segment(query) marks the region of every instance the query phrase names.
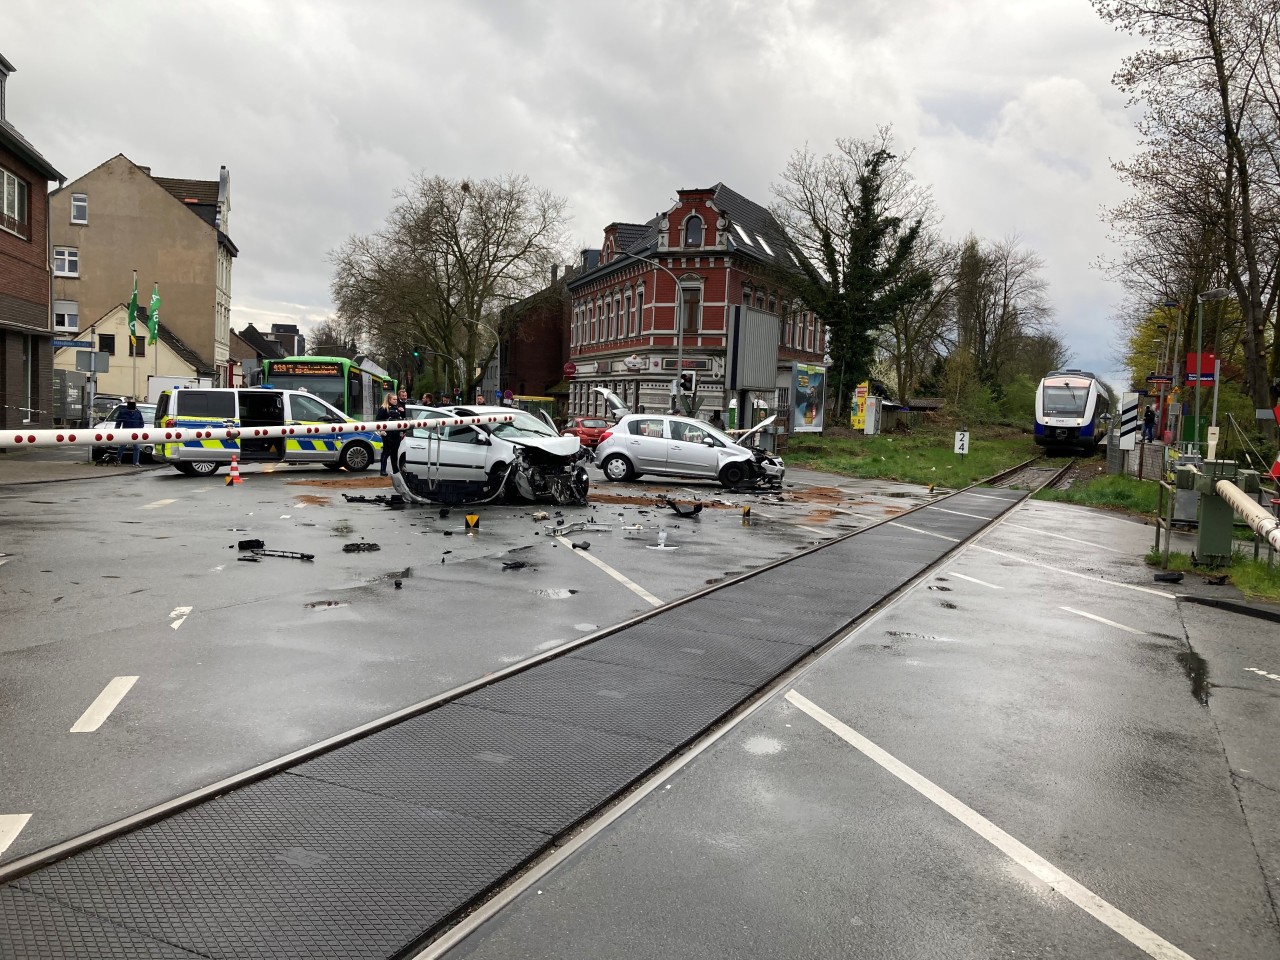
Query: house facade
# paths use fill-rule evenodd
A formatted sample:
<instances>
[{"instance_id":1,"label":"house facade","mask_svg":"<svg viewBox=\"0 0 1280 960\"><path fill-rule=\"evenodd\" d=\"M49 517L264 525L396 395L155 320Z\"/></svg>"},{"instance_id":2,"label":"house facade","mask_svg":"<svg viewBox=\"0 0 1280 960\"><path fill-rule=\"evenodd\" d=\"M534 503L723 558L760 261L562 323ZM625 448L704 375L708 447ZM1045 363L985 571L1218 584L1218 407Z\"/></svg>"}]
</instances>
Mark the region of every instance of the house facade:
<instances>
[{"instance_id":1,"label":"house facade","mask_svg":"<svg viewBox=\"0 0 1280 960\"><path fill-rule=\"evenodd\" d=\"M65 179L8 120L6 114L6 87L14 66L0 54L0 428L52 426L53 413L53 349L52 344L49 228L49 182Z\"/></svg>"},{"instance_id":2,"label":"house facade","mask_svg":"<svg viewBox=\"0 0 1280 960\"><path fill-rule=\"evenodd\" d=\"M190 180L158 177L120 154L51 194L50 205L53 270L53 324L55 335L75 340L85 320L103 317L116 305L130 297L133 271L137 270L140 305L148 304L153 287L158 283L161 297L160 326L170 330L213 370L216 385L228 385L232 264L238 251L228 234L231 204L229 174L224 166L217 180ZM122 360L131 360L126 339Z\"/></svg>"},{"instance_id":3,"label":"house facade","mask_svg":"<svg viewBox=\"0 0 1280 960\"><path fill-rule=\"evenodd\" d=\"M570 358L574 367L569 402L571 414L602 414L606 409L593 387L606 387L621 396L633 410L664 411L672 407L671 382L682 373L692 375L704 414L727 409L726 370L727 332L736 307L748 306L778 318L778 370L775 395L765 399L771 408L786 413L791 361L821 364L825 351L825 328L820 319L786 290L785 279L799 268L794 248L770 211L721 184L709 188L679 190L675 205L643 224L614 223L606 227L601 249L584 251L581 272L570 281Z\"/></svg>"},{"instance_id":4,"label":"house facade","mask_svg":"<svg viewBox=\"0 0 1280 960\"><path fill-rule=\"evenodd\" d=\"M127 304L118 303L102 317L89 325L81 324L77 336L86 341L92 340L97 351L108 354L108 372L96 374L95 393L103 396L144 398L148 396L149 377L213 379L214 369L163 322L164 304L161 310L162 321L156 344L147 344L147 329L141 321L135 322L136 350L130 350ZM74 371L76 348L66 348L55 351L54 369Z\"/></svg>"}]
</instances>

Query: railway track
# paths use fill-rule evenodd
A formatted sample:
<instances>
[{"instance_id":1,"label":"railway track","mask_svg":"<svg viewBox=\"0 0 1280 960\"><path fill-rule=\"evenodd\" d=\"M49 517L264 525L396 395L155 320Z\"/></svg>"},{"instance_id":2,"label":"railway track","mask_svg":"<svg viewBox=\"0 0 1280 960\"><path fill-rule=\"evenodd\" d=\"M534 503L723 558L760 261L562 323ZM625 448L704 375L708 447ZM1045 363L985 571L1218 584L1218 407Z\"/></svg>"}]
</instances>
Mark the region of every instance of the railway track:
<instances>
[{"instance_id":1,"label":"railway track","mask_svg":"<svg viewBox=\"0 0 1280 960\"><path fill-rule=\"evenodd\" d=\"M1013 489L1029 489L1033 494L1043 489L1052 489L1057 487L1066 477L1078 461L1074 458L1062 466L1046 463L1046 458L1040 457L1018 465L1003 473L995 475L990 482L992 486Z\"/></svg>"}]
</instances>

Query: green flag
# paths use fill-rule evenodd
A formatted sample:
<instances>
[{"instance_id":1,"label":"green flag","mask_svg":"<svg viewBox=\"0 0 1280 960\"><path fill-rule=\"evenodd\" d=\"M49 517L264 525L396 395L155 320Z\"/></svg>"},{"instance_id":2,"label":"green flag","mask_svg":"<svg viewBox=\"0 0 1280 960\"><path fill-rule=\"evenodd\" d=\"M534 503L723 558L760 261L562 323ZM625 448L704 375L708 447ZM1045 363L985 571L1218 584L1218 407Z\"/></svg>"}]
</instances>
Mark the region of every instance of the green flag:
<instances>
[{"instance_id":1,"label":"green flag","mask_svg":"<svg viewBox=\"0 0 1280 960\"><path fill-rule=\"evenodd\" d=\"M153 345L157 342L159 323L159 309L161 300L158 291L158 281L155 285L151 298L148 323L149 329L148 345Z\"/></svg>"},{"instance_id":2,"label":"green flag","mask_svg":"<svg viewBox=\"0 0 1280 960\"><path fill-rule=\"evenodd\" d=\"M137 276L135 270L133 280L133 286L132 295L128 307L128 324L131 347L136 347L135 323L137 308Z\"/></svg>"}]
</instances>

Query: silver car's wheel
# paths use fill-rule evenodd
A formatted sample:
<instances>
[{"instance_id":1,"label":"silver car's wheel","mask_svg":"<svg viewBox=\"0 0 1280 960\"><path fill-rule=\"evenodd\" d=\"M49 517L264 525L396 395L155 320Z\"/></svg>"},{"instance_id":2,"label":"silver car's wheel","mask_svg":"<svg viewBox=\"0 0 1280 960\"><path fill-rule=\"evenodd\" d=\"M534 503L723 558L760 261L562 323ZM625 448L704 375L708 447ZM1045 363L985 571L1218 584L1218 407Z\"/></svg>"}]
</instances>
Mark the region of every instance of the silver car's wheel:
<instances>
[{"instance_id":1,"label":"silver car's wheel","mask_svg":"<svg viewBox=\"0 0 1280 960\"><path fill-rule=\"evenodd\" d=\"M218 471L220 464L213 461L194 461L189 464L193 474L199 476L205 477L214 475Z\"/></svg>"},{"instance_id":2,"label":"silver car's wheel","mask_svg":"<svg viewBox=\"0 0 1280 960\"><path fill-rule=\"evenodd\" d=\"M734 487L740 485L745 481L747 474L745 465L740 463L728 463L721 469L719 477L721 483L727 487Z\"/></svg>"},{"instance_id":3,"label":"silver car's wheel","mask_svg":"<svg viewBox=\"0 0 1280 960\"><path fill-rule=\"evenodd\" d=\"M624 456L617 454L611 454L601 463L601 469L607 479L614 482L620 482L630 480L636 475L630 463Z\"/></svg>"},{"instance_id":4,"label":"silver car's wheel","mask_svg":"<svg viewBox=\"0 0 1280 960\"><path fill-rule=\"evenodd\" d=\"M368 468L372 460L372 449L363 443L355 442L345 447L340 458L340 465L350 472L360 472Z\"/></svg>"}]
</instances>

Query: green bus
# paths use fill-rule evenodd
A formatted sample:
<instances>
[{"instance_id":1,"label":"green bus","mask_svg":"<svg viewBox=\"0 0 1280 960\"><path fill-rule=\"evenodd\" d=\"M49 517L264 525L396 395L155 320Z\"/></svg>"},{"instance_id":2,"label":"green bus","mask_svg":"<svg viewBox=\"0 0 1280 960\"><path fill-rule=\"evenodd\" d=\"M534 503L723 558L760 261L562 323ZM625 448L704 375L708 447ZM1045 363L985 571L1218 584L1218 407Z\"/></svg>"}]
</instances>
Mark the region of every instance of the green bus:
<instances>
[{"instance_id":1,"label":"green bus","mask_svg":"<svg viewBox=\"0 0 1280 960\"><path fill-rule=\"evenodd\" d=\"M262 361L262 385L277 389L304 390L331 404L349 416L362 421L372 421L386 391L397 391L397 381L379 368L373 369L342 357L297 356Z\"/></svg>"}]
</instances>

